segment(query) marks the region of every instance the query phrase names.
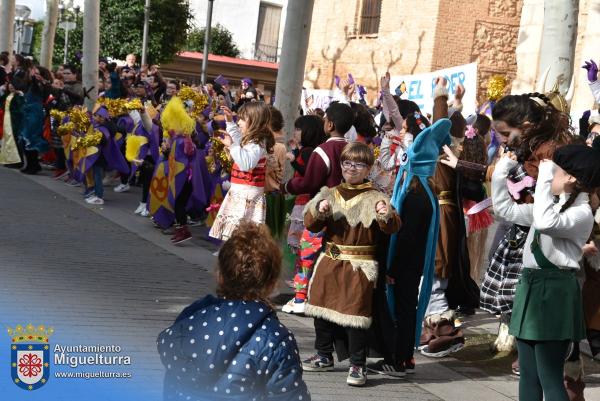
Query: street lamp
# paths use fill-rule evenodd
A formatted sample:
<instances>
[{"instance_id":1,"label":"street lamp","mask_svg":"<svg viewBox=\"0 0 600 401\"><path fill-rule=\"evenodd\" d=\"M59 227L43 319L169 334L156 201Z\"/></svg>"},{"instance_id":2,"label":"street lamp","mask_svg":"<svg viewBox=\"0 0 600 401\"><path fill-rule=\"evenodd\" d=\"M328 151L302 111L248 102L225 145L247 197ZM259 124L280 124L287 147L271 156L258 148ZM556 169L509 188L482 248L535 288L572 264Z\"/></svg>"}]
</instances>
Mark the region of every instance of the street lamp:
<instances>
[{"instance_id":1,"label":"street lamp","mask_svg":"<svg viewBox=\"0 0 600 401\"><path fill-rule=\"evenodd\" d=\"M22 5L17 5L15 8L15 34L17 40L16 49L16 53L20 54L22 50L21 48L22 46L24 27L31 13L31 9L29 7Z\"/></svg>"},{"instance_id":2,"label":"street lamp","mask_svg":"<svg viewBox=\"0 0 600 401\"><path fill-rule=\"evenodd\" d=\"M79 5L73 6L73 0L66 1L61 1L59 5L60 18L60 22L59 27L65 30L65 34L64 51L63 63L66 64L68 57L69 31L75 29L77 25L77 20L81 10ZM75 17L75 21L72 20L73 14Z\"/></svg>"}]
</instances>

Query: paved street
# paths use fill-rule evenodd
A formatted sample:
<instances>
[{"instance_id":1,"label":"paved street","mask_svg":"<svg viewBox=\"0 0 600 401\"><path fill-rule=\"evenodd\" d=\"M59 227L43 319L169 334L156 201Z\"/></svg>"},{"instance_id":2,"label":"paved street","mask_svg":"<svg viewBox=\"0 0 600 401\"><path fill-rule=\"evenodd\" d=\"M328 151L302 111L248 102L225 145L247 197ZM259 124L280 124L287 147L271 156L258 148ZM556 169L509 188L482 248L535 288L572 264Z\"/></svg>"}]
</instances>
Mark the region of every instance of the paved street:
<instances>
[{"instance_id":1,"label":"paved street","mask_svg":"<svg viewBox=\"0 0 600 401\"><path fill-rule=\"evenodd\" d=\"M139 187L129 193L117 194L107 187L105 205L101 207L85 205L79 189L52 180L47 174L28 178L16 171L0 168L0 268L0 322L3 327L29 323L51 325L57 330L50 343L78 344L117 344L132 358L133 378L123 384L129 391L143 387L145 393L139 399L160 400L163 372L155 346L156 335L172 322L181 309L213 288L214 245L199 238L181 247L171 246L168 236L153 228L149 220L133 215L139 195ZM366 388L349 388L345 383L347 364L342 364L331 374L304 374L314 400L483 400L516 400L518 381L508 374L512 357L494 358L486 351L488 334L498 324L492 316L478 315L465 323L471 344L453 358L437 361L417 358L417 374L407 379L395 379L372 375ZM28 394L11 383L6 360L9 340L6 336L0 347L0 392L10 395L9 401L32 399L29 395L43 394L44 389ZM282 321L295 332L303 356L311 352L313 337L312 320L300 317L281 315ZM70 387L57 379L52 379L47 385L66 389L57 400L80 400L91 384ZM595 366L591 372L586 393L588 400L600 399L600 377ZM198 238L203 230L194 226L193 232ZM118 400L130 400L119 395Z\"/></svg>"}]
</instances>

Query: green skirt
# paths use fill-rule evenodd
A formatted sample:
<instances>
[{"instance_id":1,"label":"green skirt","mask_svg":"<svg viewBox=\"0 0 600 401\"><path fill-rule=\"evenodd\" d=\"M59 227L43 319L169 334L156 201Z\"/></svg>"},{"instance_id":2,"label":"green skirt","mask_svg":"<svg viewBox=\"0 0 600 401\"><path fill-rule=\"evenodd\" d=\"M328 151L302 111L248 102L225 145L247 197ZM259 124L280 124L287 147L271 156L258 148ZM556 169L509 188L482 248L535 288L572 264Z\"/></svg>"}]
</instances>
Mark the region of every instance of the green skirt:
<instances>
[{"instance_id":1,"label":"green skirt","mask_svg":"<svg viewBox=\"0 0 600 401\"><path fill-rule=\"evenodd\" d=\"M581 291L575 275L574 271L558 269L536 269L524 268L517 286L510 325L509 333L519 339L540 341L565 340L579 341L585 337L585 329Z\"/></svg>"}]
</instances>

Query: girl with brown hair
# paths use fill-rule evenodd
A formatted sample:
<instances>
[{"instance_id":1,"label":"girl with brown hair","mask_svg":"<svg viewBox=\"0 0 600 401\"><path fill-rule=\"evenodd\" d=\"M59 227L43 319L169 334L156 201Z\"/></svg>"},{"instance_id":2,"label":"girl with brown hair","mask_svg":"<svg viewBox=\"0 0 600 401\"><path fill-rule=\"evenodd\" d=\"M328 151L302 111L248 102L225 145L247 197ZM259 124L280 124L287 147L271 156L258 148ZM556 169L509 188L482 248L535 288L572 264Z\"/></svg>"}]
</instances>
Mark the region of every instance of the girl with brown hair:
<instances>
[{"instance_id":1,"label":"girl with brown hair","mask_svg":"<svg viewBox=\"0 0 600 401\"><path fill-rule=\"evenodd\" d=\"M266 216L266 202L264 192L267 154L272 153L275 142L270 125L271 113L269 108L264 102L253 102L242 105L238 113L238 123L233 122L233 116L231 110L224 106L222 107L227 123L227 133L221 140L228 149L234 162L231 173L231 187L225 197L209 234L213 238L227 240L241 221L248 220L264 224Z\"/></svg>"}]
</instances>

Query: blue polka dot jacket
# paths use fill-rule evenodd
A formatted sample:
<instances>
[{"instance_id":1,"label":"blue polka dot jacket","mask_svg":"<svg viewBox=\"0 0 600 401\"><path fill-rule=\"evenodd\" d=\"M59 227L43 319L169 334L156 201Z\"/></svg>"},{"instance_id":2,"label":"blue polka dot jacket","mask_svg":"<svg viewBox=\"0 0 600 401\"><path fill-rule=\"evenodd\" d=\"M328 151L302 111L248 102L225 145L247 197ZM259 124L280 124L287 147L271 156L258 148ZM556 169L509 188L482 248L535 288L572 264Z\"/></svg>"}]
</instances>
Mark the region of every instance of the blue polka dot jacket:
<instances>
[{"instance_id":1,"label":"blue polka dot jacket","mask_svg":"<svg viewBox=\"0 0 600 401\"><path fill-rule=\"evenodd\" d=\"M256 301L235 301L216 298L210 295L195 302L183 310L171 326L158 335L157 345L161 360L166 369L164 384L164 400L310 400L310 395L302 378L302 370L296 341L291 332L279 322L273 310L264 303Z\"/></svg>"}]
</instances>

